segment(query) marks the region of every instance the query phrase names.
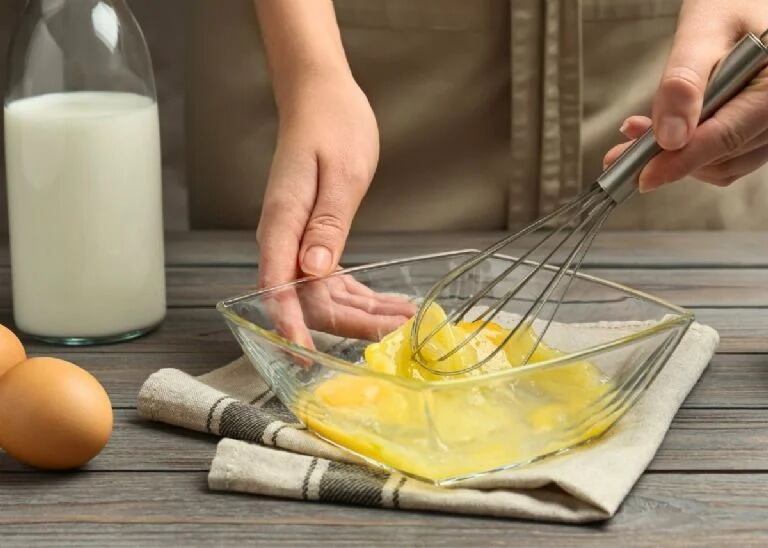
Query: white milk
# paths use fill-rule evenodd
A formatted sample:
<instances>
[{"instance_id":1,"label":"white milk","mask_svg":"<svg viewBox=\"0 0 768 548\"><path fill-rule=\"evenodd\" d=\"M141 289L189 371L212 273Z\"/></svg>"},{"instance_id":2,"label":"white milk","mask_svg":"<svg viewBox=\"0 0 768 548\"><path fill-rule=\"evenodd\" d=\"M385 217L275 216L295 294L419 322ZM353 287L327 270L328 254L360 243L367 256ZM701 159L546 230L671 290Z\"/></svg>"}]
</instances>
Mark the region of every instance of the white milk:
<instances>
[{"instance_id":1,"label":"white milk","mask_svg":"<svg viewBox=\"0 0 768 548\"><path fill-rule=\"evenodd\" d=\"M22 331L35 335L59 338L93 338L110 337L153 326L163 319L165 312L165 290L161 192L161 166L157 104L149 98L128 93L82 92L45 95L13 102L5 107L5 133L15 322Z\"/></svg>"}]
</instances>

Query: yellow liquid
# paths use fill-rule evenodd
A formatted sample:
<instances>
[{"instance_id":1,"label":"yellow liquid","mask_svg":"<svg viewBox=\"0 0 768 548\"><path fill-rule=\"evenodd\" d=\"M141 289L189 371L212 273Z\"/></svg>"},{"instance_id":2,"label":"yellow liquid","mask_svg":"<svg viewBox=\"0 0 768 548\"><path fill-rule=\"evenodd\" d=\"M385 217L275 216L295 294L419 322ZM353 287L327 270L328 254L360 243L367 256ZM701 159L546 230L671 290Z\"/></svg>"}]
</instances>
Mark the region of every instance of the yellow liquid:
<instances>
[{"instance_id":1,"label":"yellow liquid","mask_svg":"<svg viewBox=\"0 0 768 548\"><path fill-rule=\"evenodd\" d=\"M339 374L318 384L299 406L299 414L307 426L323 437L360 455L421 478L438 481L461 477L527 461L578 444L604 432L618 417L616 410L595 415L598 400L607 400L613 387L603 377L599 369L585 361L522 373L516 377L500 379L482 378L489 372L519 367L536 343L536 334L530 329L521 330L499 353L480 369L450 377L443 377L430 372L411 359L411 320L379 341L368 346L361 367L398 377L427 381L446 379L472 379L468 382L408 387L386 378L350 374ZM434 365L433 369L458 371L486 357L510 332L498 324L489 324L463 349L448 359ZM436 359L476 330L480 323L461 323L442 328L423 351L427 359ZM434 304L421 323L425 337L446 315ZM539 343L528 362L533 363L560 357L562 353Z\"/></svg>"}]
</instances>

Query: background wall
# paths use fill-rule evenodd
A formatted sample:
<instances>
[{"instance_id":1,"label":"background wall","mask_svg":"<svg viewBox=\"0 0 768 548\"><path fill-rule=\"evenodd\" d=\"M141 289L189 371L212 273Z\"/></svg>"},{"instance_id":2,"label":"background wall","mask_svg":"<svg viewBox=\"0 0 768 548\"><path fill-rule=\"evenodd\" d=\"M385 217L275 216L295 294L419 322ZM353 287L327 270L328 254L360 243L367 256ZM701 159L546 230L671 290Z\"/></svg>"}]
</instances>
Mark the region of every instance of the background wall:
<instances>
[{"instance_id":1,"label":"background wall","mask_svg":"<svg viewBox=\"0 0 768 548\"><path fill-rule=\"evenodd\" d=\"M184 57L187 10L184 5L190 0L128 0L145 33L153 59L159 97L163 151L165 223L168 229L182 229L188 227L186 193L184 182L184 95L185 78ZM4 93L5 87L7 50L12 34L27 0L0 0L0 88ZM0 130L0 234L0 239L7 239L7 209L5 191L5 173L2 134Z\"/></svg>"}]
</instances>

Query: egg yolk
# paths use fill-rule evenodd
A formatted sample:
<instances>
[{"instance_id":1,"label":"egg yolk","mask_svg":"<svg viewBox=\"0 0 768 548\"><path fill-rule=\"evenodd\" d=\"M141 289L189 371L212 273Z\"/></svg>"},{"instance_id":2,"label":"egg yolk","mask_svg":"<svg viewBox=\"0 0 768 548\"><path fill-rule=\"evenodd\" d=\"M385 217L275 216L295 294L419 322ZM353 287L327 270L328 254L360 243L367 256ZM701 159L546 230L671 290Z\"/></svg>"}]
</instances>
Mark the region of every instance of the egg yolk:
<instances>
[{"instance_id":1,"label":"egg yolk","mask_svg":"<svg viewBox=\"0 0 768 548\"><path fill-rule=\"evenodd\" d=\"M421 478L437 481L469 475L527 461L578 444L602 433L617 419L620 410L611 404L612 386L597 367L585 361L522 372L516 376L484 377L489 373L508 369L560 357L562 353L541 343L533 329L523 327L479 369L463 371L492 353L511 332L497 323L467 322L446 325L437 330L422 349L422 355L427 361L441 358L469 335L473 338L457 352L429 367L434 370L458 372L449 378L430 371L412 359L411 336L413 323L411 319L379 342L368 345L360 366L392 377L338 374L319 383L300 403L299 414L307 426L323 437L362 456ZM428 337L447 317L436 304L426 311L420 327L420 341ZM425 383L421 386L402 382L398 379L423 381L454 380L459 382Z\"/></svg>"}]
</instances>

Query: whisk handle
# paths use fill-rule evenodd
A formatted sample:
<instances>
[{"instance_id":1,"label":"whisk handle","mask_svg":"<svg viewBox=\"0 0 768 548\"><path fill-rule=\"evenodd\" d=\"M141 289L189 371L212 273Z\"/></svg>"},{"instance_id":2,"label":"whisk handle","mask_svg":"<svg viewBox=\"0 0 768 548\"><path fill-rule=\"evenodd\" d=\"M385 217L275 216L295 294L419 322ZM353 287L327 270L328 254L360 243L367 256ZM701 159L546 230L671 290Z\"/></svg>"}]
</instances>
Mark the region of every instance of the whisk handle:
<instances>
[{"instance_id":1,"label":"whisk handle","mask_svg":"<svg viewBox=\"0 0 768 548\"><path fill-rule=\"evenodd\" d=\"M706 88L700 123L713 115L718 109L741 91L768 63L768 48L758 36L749 32L734 47L729 54L719 62ZM645 165L663 149L656 142L652 127L622 153L616 161L603 172L596 182L611 196L616 203L621 203L636 192L638 176ZM768 30L762 36L768 38Z\"/></svg>"}]
</instances>

